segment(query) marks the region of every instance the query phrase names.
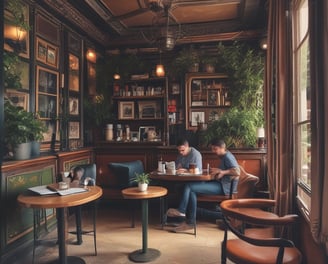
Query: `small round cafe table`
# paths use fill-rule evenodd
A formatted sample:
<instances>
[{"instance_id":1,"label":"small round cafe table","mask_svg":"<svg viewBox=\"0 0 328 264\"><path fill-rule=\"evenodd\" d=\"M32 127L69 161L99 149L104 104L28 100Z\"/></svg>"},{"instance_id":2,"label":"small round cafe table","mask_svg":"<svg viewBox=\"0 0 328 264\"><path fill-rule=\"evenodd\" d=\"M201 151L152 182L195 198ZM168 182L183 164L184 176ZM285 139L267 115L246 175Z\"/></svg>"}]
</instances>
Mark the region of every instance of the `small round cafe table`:
<instances>
[{"instance_id":1,"label":"small round cafe table","mask_svg":"<svg viewBox=\"0 0 328 264\"><path fill-rule=\"evenodd\" d=\"M167 193L167 189L163 187L155 186L148 186L147 191L143 192L139 191L138 187L134 187L128 188L122 190L123 197L126 199L132 199L141 200L142 204L142 249L133 252L129 254L129 259L132 261L141 263L142 262L149 262L159 257L160 255L160 251L156 249L148 248L148 200L154 198L164 197Z\"/></svg>"},{"instance_id":2,"label":"small round cafe table","mask_svg":"<svg viewBox=\"0 0 328 264\"><path fill-rule=\"evenodd\" d=\"M80 193L63 196L57 195L36 195L32 193L24 193L19 195L17 199L19 204L25 207L30 208L56 208L57 216L58 248L59 246L59 258L55 263L64 264L85 264L85 262L82 258L74 256L66 256L65 225L65 208L82 205L88 203L97 199L101 197L102 193L102 189L97 186L88 186L88 191Z\"/></svg>"}]
</instances>

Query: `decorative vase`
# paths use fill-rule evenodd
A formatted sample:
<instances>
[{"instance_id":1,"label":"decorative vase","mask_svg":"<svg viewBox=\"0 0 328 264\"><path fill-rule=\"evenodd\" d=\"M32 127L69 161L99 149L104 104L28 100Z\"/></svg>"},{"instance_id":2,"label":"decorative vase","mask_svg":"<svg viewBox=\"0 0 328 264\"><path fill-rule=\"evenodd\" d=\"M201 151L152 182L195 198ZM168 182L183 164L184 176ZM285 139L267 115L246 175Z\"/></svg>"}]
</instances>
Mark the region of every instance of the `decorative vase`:
<instances>
[{"instance_id":1,"label":"decorative vase","mask_svg":"<svg viewBox=\"0 0 328 264\"><path fill-rule=\"evenodd\" d=\"M31 144L31 155L32 157L36 157L40 156L40 147L41 143L38 141L32 141Z\"/></svg>"},{"instance_id":2,"label":"decorative vase","mask_svg":"<svg viewBox=\"0 0 328 264\"><path fill-rule=\"evenodd\" d=\"M144 192L147 191L148 187L148 184L146 183L138 183L138 188L140 192Z\"/></svg>"},{"instance_id":3,"label":"decorative vase","mask_svg":"<svg viewBox=\"0 0 328 264\"><path fill-rule=\"evenodd\" d=\"M13 152L14 154L14 159L17 160L21 160L30 159L31 157L31 149L32 145L31 142L26 142L28 143L23 143L19 144L15 147Z\"/></svg>"}]
</instances>

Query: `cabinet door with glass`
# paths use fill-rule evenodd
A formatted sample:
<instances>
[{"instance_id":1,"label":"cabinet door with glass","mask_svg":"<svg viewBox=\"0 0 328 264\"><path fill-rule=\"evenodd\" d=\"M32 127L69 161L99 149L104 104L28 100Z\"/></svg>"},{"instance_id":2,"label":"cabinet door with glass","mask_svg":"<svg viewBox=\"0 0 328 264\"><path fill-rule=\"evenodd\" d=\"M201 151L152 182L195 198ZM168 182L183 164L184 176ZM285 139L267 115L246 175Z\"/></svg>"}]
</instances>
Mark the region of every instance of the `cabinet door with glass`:
<instances>
[{"instance_id":1,"label":"cabinet door with glass","mask_svg":"<svg viewBox=\"0 0 328 264\"><path fill-rule=\"evenodd\" d=\"M229 89L229 80L227 76L223 74L194 73L186 75L186 128L189 130L196 130L200 126L204 126L218 119L231 104Z\"/></svg>"}]
</instances>

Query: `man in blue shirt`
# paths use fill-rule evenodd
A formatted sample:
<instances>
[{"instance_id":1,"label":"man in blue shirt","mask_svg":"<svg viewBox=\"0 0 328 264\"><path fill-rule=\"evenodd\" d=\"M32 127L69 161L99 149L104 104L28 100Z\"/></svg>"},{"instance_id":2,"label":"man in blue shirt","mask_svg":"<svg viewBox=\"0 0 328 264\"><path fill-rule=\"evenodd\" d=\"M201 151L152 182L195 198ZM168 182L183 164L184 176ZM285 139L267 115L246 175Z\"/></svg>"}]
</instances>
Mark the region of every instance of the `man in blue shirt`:
<instances>
[{"instance_id":1,"label":"man in blue shirt","mask_svg":"<svg viewBox=\"0 0 328 264\"><path fill-rule=\"evenodd\" d=\"M232 176L240 176L240 170L237 161L231 152L226 149L226 145L224 141L218 139L214 139L211 143L212 152L216 154L221 160L221 162L218 168L212 168L210 172L212 176L213 180L206 182L196 182L190 183L185 185L183 196L177 209L171 208L167 211L167 216L172 217L186 217L187 208L189 207L190 211L188 211L188 219L173 230L175 232L182 232L193 228L195 223L196 218L197 200L197 194L220 195L229 195L230 191L231 182ZM233 187L233 191L236 192L237 188L237 181Z\"/></svg>"},{"instance_id":2,"label":"man in blue shirt","mask_svg":"<svg viewBox=\"0 0 328 264\"><path fill-rule=\"evenodd\" d=\"M198 168L200 172L202 169L202 157L199 151L194 148L189 146L189 142L185 139L180 139L177 143L177 147L179 154L176 160L176 168L178 173L180 173L187 172L190 164L195 164L197 168Z\"/></svg>"}]
</instances>

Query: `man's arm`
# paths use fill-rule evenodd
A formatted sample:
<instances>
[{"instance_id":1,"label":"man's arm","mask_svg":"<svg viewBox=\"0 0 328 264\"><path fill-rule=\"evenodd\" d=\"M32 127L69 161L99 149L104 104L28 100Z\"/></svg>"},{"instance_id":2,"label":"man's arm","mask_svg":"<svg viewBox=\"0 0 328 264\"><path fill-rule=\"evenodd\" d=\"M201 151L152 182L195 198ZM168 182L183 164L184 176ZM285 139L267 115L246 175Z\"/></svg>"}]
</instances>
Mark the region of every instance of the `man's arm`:
<instances>
[{"instance_id":1,"label":"man's arm","mask_svg":"<svg viewBox=\"0 0 328 264\"><path fill-rule=\"evenodd\" d=\"M235 176L240 176L240 168L238 167L234 167L226 170L222 170L217 168L211 170L211 174L213 178L218 180L219 179L226 175Z\"/></svg>"}]
</instances>

